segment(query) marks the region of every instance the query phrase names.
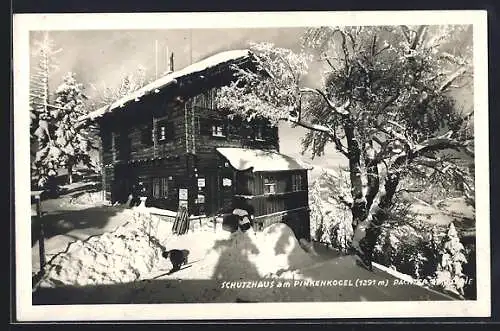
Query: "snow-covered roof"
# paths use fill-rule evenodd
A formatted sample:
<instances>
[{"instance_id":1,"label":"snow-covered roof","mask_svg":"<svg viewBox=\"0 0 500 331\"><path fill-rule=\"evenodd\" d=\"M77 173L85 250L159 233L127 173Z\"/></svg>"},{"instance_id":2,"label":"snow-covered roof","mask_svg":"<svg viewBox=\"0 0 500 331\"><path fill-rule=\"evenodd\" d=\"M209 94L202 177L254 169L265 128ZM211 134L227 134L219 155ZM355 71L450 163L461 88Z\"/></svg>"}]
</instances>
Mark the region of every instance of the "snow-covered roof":
<instances>
[{"instance_id":1,"label":"snow-covered roof","mask_svg":"<svg viewBox=\"0 0 500 331\"><path fill-rule=\"evenodd\" d=\"M80 122L88 119L93 120L104 115L105 114L123 106L132 101L151 93L157 93L161 89L169 85L176 83L178 78L191 74L201 72L207 69L221 64L227 62L250 57L250 52L247 48L243 50L234 50L222 52L211 56L200 61L192 64L180 70L169 73L164 76L121 98L109 105L100 108L80 118Z\"/></svg>"},{"instance_id":2,"label":"snow-covered roof","mask_svg":"<svg viewBox=\"0 0 500 331\"><path fill-rule=\"evenodd\" d=\"M254 172L268 172L292 170L308 170L313 169L309 166L303 164L291 157L274 151L256 149L234 148L217 148L216 150L224 156L228 160L232 167L240 171L251 169Z\"/></svg>"}]
</instances>

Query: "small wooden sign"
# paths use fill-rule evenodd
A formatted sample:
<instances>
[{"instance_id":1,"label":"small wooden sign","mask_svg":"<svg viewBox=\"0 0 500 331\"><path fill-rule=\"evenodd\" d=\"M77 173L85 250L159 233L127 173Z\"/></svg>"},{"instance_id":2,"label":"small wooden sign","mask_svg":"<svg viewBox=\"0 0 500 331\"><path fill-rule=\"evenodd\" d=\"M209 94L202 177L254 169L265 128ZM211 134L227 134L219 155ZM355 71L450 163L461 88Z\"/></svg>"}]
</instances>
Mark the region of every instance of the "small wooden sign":
<instances>
[{"instance_id":1,"label":"small wooden sign","mask_svg":"<svg viewBox=\"0 0 500 331\"><path fill-rule=\"evenodd\" d=\"M198 194L196 201L196 203L201 204L205 203L205 196L201 194Z\"/></svg>"},{"instance_id":2,"label":"small wooden sign","mask_svg":"<svg viewBox=\"0 0 500 331\"><path fill-rule=\"evenodd\" d=\"M182 188L180 189L179 190L179 200L187 200L188 198L188 189Z\"/></svg>"}]
</instances>

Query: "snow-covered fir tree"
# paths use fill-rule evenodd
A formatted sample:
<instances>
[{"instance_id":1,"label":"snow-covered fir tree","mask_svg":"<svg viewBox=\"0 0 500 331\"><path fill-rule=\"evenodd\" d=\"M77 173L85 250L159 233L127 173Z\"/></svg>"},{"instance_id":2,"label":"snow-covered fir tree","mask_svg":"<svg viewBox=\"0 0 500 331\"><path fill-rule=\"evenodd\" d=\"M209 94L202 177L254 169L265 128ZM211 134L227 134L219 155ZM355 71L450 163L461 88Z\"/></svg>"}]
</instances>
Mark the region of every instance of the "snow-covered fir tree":
<instances>
[{"instance_id":1,"label":"snow-covered fir tree","mask_svg":"<svg viewBox=\"0 0 500 331\"><path fill-rule=\"evenodd\" d=\"M83 85L77 82L75 73L69 72L64 76L62 84L58 86L55 92L55 104L59 107L52 110L52 117L54 120L54 144L59 150L59 164L67 168L68 172L68 182L72 183L72 179L73 167L81 162L88 167L92 167L91 158L89 154L94 147L91 138L88 128L76 125L79 118L88 112L85 102L86 97L83 91Z\"/></svg>"},{"instance_id":2,"label":"snow-covered fir tree","mask_svg":"<svg viewBox=\"0 0 500 331\"><path fill-rule=\"evenodd\" d=\"M309 195L311 211L311 233L312 237L321 242L329 244L342 252L347 252L349 247L352 234L352 230L350 216L345 205L332 198L332 195L339 196L345 196L345 182L343 175L339 175L330 170L329 172L324 170L314 181L309 191Z\"/></svg>"},{"instance_id":3,"label":"snow-covered fir tree","mask_svg":"<svg viewBox=\"0 0 500 331\"><path fill-rule=\"evenodd\" d=\"M449 227L446 235L443 239L443 243L439 252L440 261L437 268L436 275L436 284L443 287L443 288L463 295L466 277L463 272L463 266L467 261L465 254L465 250L463 245L460 241L458 234L452 221Z\"/></svg>"},{"instance_id":4,"label":"snow-covered fir tree","mask_svg":"<svg viewBox=\"0 0 500 331\"><path fill-rule=\"evenodd\" d=\"M324 223L324 219L322 211L322 206L321 189L320 184L318 179L316 179L309 189L309 199L311 224L311 237L315 240L320 242L324 241L323 235L325 232Z\"/></svg>"},{"instance_id":5,"label":"snow-covered fir tree","mask_svg":"<svg viewBox=\"0 0 500 331\"><path fill-rule=\"evenodd\" d=\"M48 32L44 32L41 38L35 41L33 46L31 74L30 75L30 132L32 155L34 158L32 161L32 177L35 181L35 185L39 187L43 187L48 183L49 179L54 177L57 173L57 158L52 156L55 151L53 132L53 120L51 111L58 106L51 104L49 82L51 75L57 67L55 57L62 49L56 49L55 42L50 38Z\"/></svg>"}]
</instances>

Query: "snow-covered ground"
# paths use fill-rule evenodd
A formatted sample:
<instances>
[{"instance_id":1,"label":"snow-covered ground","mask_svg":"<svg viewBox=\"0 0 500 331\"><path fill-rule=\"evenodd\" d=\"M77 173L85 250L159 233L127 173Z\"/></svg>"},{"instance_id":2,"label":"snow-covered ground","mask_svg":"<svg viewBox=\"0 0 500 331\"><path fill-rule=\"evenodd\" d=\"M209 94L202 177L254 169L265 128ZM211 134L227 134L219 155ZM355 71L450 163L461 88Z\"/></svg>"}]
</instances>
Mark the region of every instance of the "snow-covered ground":
<instances>
[{"instance_id":1,"label":"snow-covered ground","mask_svg":"<svg viewBox=\"0 0 500 331\"><path fill-rule=\"evenodd\" d=\"M290 228L283 224L276 224L256 233L251 229L246 232L227 232L206 222L190 229L187 234L179 236L172 233L172 218L175 212L142 207L110 206L103 203L100 192L80 192L41 202L42 210L48 213L43 217L47 225L45 245L49 262L45 275L34 291L33 303L136 303L256 301L261 302L300 301L366 301L401 300L447 300L446 296L409 284L395 284L395 279L401 278L379 269L371 272L360 267L352 256L344 256L321 245L298 241ZM169 273L172 267L170 261L162 257L161 251L180 248L189 251L189 263L176 272ZM35 239L33 247L33 270L37 272L38 254L38 243ZM302 283L306 281L331 282L318 285ZM358 286L356 281L367 282L371 285ZM290 287L277 287L287 282L294 285ZM78 184L72 184L72 189L79 189Z\"/></svg>"},{"instance_id":2,"label":"snow-covered ground","mask_svg":"<svg viewBox=\"0 0 500 331\"><path fill-rule=\"evenodd\" d=\"M43 218L44 222L45 238L44 242L46 259L49 260L55 255L65 250L69 244L78 240L84 240L90 237L113 231L118 227L129 221L132 216L132 212L124 206L116 206L112 207L108 206L100 199L101 192L87 192L75 198L69 195L65 195L59 198L42 201L41 205L41 209L44 214ZM32 274L37 273L40 265L38 229L35 225L37 221L32 222ZM32 209L32 215L37 213L34 212L35 207L33 204Z\"/></svg>"},{"instance_id":3,"label":"snow-covered ground","mask_svg":"<svg viewBox=\"0 0 500 331\"><path fill-rule=\"evenodd\" d=\"M326 249L298 241L286 224L275 224L258 233L252 231L231 233L209 227L203 227L179 237L171 232L172 223L135 213L126 224L112 232L70 244L69 249L52 260L45 276L34 293L34 304L53 303L154 303L177 302L244 302L319 301L420 300L444 300L448 298L413 285L400 286L392 284L395 278L382 271L369 272L357 265L354 257L337 255ZM160 255L163 249L189 249L189 263L176 272L169 274L172 265ZM287 283L290 287L278 286ZM306 280L315 282L304 284Z\"/></svg>"},{"instance_id":4,"label":"snow-covered ground","mask_svg":"<svg viewBox=\"0 0 500 331\"><path fill-rule=\"evenodd\" d=\"M452 221L473 220L475 219L475 211L474 207L466 203L465 198L449 198L432 204L428 204L422 201L415 201L411 206L410 211L414 214L417 219L433 224L440 225L449 225Z\"/></svg>"}]
</instances>

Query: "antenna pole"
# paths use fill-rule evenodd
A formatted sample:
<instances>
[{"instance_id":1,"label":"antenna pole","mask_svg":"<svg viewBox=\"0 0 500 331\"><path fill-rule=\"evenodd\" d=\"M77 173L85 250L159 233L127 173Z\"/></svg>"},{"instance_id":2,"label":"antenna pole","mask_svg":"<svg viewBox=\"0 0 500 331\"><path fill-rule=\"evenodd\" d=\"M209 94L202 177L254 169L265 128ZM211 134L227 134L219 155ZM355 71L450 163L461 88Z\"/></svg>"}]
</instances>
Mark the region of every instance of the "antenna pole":
<instances>
[{"instance_id":1,"label":"antenna pole","mask_svg":"<svg viewBox=\"0 0 500 331\"><path fill-rule=\"evenodd\" d=\"M168 72L170 68L169 63L169 48L167 44L166 48L165 65L165 72Z\"/></svg>"},{"instance_id":2,"label":"antenna pole","mask_svg":"<svg viewBox=\"0 0 500 331\"><path fill-rule=\"evenodd\" d=\"M158 40L155 40L155 79L159 78L158 77Z\"/></svg>"}]
</instances>

